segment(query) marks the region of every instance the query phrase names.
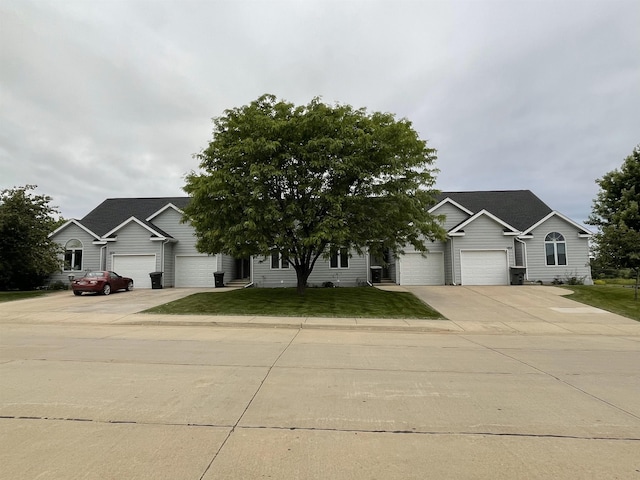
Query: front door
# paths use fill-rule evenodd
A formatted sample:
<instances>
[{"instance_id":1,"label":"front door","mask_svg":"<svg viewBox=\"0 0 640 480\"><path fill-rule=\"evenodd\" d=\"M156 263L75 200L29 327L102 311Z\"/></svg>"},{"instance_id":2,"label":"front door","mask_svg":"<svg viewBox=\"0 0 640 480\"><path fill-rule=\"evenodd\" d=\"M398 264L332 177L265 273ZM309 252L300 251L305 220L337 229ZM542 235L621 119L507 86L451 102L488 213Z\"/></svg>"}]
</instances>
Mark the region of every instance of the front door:
<instances>
[{"instance_id":1,"label":"front door","mask_svg":"<svg viewBox=\"0 0 640 480\"><path fill-rule=\"evenodd\" d=\"M236 259L236 279L245 279L250 278L250 258L244 258L240 259Z\"/></svg>"}]
</instances>

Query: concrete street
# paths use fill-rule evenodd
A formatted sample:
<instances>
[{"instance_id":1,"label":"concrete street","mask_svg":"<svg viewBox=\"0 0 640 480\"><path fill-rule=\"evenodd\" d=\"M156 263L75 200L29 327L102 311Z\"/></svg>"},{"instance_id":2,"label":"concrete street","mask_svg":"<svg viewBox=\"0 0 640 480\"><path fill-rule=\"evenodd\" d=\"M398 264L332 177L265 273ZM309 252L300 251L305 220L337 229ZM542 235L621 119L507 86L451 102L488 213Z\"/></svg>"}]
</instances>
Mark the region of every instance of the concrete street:
<instances>
[{"instance_id":1,"label":"concrete street","mask_svg":"<svg viewBox=\"0 0 640 480\"><path fill-rule=\"evenodd\" d=\"M141 309L192 293L192 289L140 290L103 297L73 297L68 291L43 298L0 304L0 479L406 479L614 478L640 480L640 323L563 299L560 289L537 287L409 287L449 320L317 319L310 318L171 316L137 314Z\"/></svg>"}]
</instances>

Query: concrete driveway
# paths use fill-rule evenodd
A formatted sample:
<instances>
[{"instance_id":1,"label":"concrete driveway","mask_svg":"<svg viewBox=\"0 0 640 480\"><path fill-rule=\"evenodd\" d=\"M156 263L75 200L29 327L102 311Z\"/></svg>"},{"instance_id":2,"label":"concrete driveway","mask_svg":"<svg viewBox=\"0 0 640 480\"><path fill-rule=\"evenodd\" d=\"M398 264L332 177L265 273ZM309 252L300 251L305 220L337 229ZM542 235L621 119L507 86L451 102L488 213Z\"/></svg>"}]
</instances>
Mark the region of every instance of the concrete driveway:
<instances>
[{"instance_id":1,"label":"concrete driveway","mask_svg":"<svg viewBox=\"0 0 640 480\"><path fill-rule=\"evenodd\" d=\"M456 332L542 334L617 334L640 335L640 322L566 299L567 290L554 287L536 286L383 286L379 289L410 292L440 312L446 318L437 320L410 319L293 317L245 316L174 315L140 314L143 310L200 292L223 293L232 289L198 288L140 289L129 292L118 292L108 296L88 295L76 297L69 292L60 292L33 299L5 303L0 306L0 322L54 323L145 325L221 325L305 328L341 328L345 329Z\"/></svg>"},{"instance_id":2,"label":"concrete driveway","mask_svg":"<svg viewBox=\"0 0 640 480\"><path fill-rule=\"evenodd\" d=\"M640 330L640 322L563 298L571 292L561 288L545 286L435 286L429 287L417 286L415 287L390 287L397 290L403 289L412 293L438 311L452 323L452 330L456 327L461 331L519 333L578 333L611 334L630 333L637 334Z\"/></svg>"}]
</instances>

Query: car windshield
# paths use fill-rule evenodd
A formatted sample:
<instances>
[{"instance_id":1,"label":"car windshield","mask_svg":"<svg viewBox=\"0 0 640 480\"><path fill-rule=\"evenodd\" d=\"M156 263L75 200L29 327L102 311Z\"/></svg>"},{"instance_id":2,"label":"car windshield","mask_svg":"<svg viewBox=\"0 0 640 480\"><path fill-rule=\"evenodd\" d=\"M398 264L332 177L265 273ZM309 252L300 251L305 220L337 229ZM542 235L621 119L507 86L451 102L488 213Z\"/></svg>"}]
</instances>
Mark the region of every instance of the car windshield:
<instances>
[{"instance_id":1,"label":"car windshield","mask_svg":"<svg viewBox=\"0 0 640 480\"><path fill-rule=\"evenodd\" d=\"M104 277L104 272L100 271L95 271L97 272L87 272L85 276L86 277L90 278L95 277Z\"/></svg>"}]
</instances>

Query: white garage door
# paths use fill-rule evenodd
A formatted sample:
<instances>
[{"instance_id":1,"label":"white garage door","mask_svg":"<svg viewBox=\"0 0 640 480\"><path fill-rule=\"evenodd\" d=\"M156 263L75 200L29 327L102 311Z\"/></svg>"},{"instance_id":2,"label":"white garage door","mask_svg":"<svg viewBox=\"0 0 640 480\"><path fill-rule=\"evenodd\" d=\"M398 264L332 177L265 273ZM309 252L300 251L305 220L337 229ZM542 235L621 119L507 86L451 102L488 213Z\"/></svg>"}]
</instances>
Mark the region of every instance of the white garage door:
<instances>
[{"instance_id":1,"label":"white garage door","mask_svg":"<svg viewBox=\"0 0 640 480\"><path fill-rule=\"evenodd\" d=\"M121 275L132 278L134 282L134 288L151 288L151 281L149 273L156 271L156 256L152 254L150 255L113 255L112 266L112 270Z\"/></svg>"},{"instance_id":2,"label":"white garage door","mask_svg":"<svg viewBox=\"0 0 640 480\"><path fill-rule=\"evenodd\" d=\"M507 252L504 250L485 250L483 251L461 251L461 261L462 285L508 285L508 273Z\"/></svg>"},{"instance_id":3,"label":"white garage door","mask_svg":"<svg viewBox=\"0 0 640 480\"><path fill-rule=\"evenodd\" d=\"M217 268L217 260L216 256L207 256L201 255L199 256L176 256L176 261L175 265L176 271L176 277L175 281L176 287L214 287L214 278L213 274ZM225 278L225 283L231 279Z\"/></svg>"},{"instance_id":4,"label":"white garage door","mask_svg":"<svg viewBox=\"0 0 640 480\"><path fill-rule=\"evenodd\" d=\"M400 283L404 285L444 285L444 256L442 252L430 252L425 258L419 253L409 253L401 257L401 274Z\"/></svg>"}]
</instances>

